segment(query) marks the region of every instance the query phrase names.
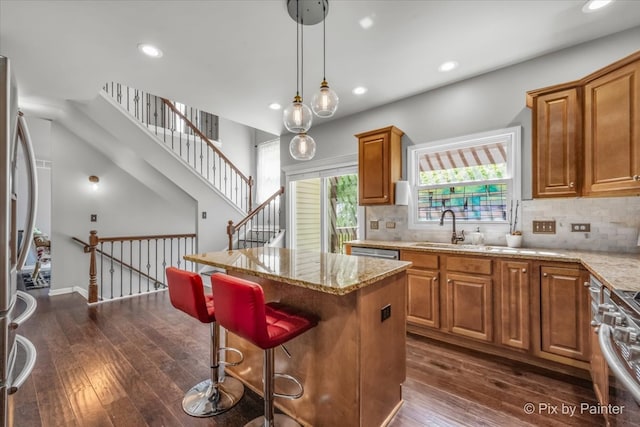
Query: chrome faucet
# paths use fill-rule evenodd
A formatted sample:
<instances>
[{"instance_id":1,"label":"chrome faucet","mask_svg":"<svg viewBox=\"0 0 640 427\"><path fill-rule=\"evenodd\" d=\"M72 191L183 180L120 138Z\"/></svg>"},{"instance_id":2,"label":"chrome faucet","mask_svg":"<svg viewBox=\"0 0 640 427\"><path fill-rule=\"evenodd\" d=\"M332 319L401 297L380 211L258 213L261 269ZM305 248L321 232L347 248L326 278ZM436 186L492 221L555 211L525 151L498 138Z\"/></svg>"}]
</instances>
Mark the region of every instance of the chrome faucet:
<instances>
[{"instance_id":1,"label":"chrome faucet","mask_svg":"<svg viewBox=\"0 0 640 427\"><path fill-rule=\"evenodd\" d=\"M453 221L453 228L451 240L451 243L454 244L465 240L464 231L463 229L460 234L459 236L456 232L456 219L454 211L450 209L445 209L442 213L440 220L440 226L443 226L445 214L448 212L451 214Z\"/></svg>"}]
</instances>

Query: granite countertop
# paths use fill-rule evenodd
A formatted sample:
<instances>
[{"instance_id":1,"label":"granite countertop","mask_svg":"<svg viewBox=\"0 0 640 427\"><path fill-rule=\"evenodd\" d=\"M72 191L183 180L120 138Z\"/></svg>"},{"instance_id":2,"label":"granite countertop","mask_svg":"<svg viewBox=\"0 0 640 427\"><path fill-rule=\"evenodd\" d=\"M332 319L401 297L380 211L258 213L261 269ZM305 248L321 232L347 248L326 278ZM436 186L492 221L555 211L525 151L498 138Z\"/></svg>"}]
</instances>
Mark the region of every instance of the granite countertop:
<instances>
[{"instance_id":1,"label":"granite countertop","mask_svg":"<svg viewBox=\"0 0 640 427\"><path fill-rule=\"evenodd\" d=\"M391 241L357 240L349 242L352 246L429 252L454 254L459 253L479 256L517 258L561 262L580 263L606 286L611 289L640 291L640 254L580 251L555 249L531 248L512 248L497 246L456 245L444 243Z\"/></svg>"},{"instance_id":2,"label":"granite countertop","mask_svg":"<svg viewBox=\"0 0 640 427\"><path fill-rule=\"evenodd\" d=\"M247 274L336 295L344 295L377 282L382 279L406 270L411 264L410 262L359 257L304 250L295 250L272 247L261 247L256 248L188 255L183 256L185 260Z\"/></svg>"}]
</instances>

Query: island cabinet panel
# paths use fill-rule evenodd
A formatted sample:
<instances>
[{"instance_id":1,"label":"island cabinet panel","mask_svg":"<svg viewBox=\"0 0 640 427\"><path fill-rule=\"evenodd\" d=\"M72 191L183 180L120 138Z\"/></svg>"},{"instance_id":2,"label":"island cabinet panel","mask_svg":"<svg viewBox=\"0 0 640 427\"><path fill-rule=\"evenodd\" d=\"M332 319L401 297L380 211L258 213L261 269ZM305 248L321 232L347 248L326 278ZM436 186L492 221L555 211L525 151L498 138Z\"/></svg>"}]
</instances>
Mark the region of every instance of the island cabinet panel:
<instances>
[{"instance_id":1,"label":"island cabinet panel","mask_svg":"<svg viewBox=\"0 0 640 427\"><path fill-rule=\"evenodd\" d=\"M498 296L498 303L500 319L499 324L500 341L503 345L526 350L530 348L530 263L523 261L500 260L499 264L500 274Z\"/></svg>"},{"instance_id":2,"label":"island cabinet panel","mask_svg":"<svg viewBox=\"0 0 640 427\"><path fill-rule=\"evenodd\" d=\"M395 203L395 182L401 179L402 158L401 145L401 139L403 132L393 126L385 128L367 132L356 135L358 139L359 205L387 205Z\"/></svg>"},{"instance_id":3,"label":"island cabinet panel","mask_svg":"<svg viewBox=\"0 0 640 427\"><path fill-rule=\"evenodd\" d=\"M640 59L607 73L585 84L585 185L584 195L636 195L640 193Z\"/></svg>"},{"instance_id":4,"label":"island cabinet panel","mask_svg":"<svg viewBox=\"0 0 640 427\"><path fill-rule=\"evenodd\" d=\"M586 273L579 268L540 266L540 300L541 310L540 327L541 349L542 355L555 355L588 362L590 349L589 328L590 310L588 296L584 291L583 283L587 280Z\"/></svg>"},{"instance_id":5,"label":"island cabinet panel","mask_svg":"<svg viewBox=\"0 0 640 427\"><path fill-rule=\"evenodd\" d=\"M416 324L436 328L440 328L440 295L439 288L440 284L438 278L440 273L436 270L430 270L410 269L407 271L408 283L408 295L407 299L408 313L407 321Z\"/></svg>"},{"instance_id":6,"label":"island cabinet panel","mask_svg":"<svg viewBox=\"0 0 640 427\"><path fill-rule=\"evenodd\" d=\"M450 333L489 342L493 341L493 322L492 281L491 277L476 276L453 273L447 273L446 280L446 328Z\"/></svg>"},{"instance_id":7,"label":"island cabinet panel","mask_svg":"<svg viewBox=\"0 0 640 427\"><path fill-rule=\"evenodd\" d=\"M582 119L580 101L580 87L570 87L553 90L549 93L536 94L533 96L532 127L533 136L532 140L533 150L532 164L533 174L533 197L539 198L546 197L568 197L580 195L578 178L580 169L581 151L581 131Z\"/></svg>"}]
</instances>

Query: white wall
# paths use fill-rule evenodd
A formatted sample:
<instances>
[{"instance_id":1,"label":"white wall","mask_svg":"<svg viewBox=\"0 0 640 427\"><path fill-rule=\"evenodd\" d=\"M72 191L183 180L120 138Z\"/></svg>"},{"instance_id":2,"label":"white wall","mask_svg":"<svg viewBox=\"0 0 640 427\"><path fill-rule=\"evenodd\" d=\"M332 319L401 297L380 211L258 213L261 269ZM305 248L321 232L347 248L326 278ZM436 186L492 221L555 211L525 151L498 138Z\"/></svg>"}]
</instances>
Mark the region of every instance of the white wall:
<instances>
[{"instance_id":1,"label":"white wall","mask_svg":"<svg viewBox=\"0 0 640 427\"><path fill-rule=\"evenodd\" d=\"M579 79L640 49L640 26L617 34L553 53L502 69L446 86L348 117L313 126L309 133L315 139L317 146L315 159L307 164L347 155L357 155L357 141L354 134L394 124L405 132L403 139L403 176L406 176L406 147L411 144L422 143L485 131L522 125L522 199L531 199L531 112L525 105L526 91ZM582 211L574 198L556 200L552 209L563 211L559 221L570 219L602 224L608 217L610 222L623 221L618 228L597 226L589 238L578 239L575 235L553 237L554 241L529 236L529 243L555 247L595 248L628 251L638 251L636 244L629 246L637 233L629 229L640 225L627 220L627 214L622 214L621 220L604 206L605 213L600 209ZM397 222L396 229L371 231L367 225L366 238L391 240L398 239L447 241L447 233L437 226L430 230L418 232L406 228L406 207L367 207L367 219ZM523 212L523 219L554 219L555 210L541 214L548 205L534 202L522 205L531 212ZM289 156L287 145L292 136L285 133L282 137L281 156L282 166L298 163ZM609 242L593 245L593 241L601 238L612 240L611 235L623 235L623 246ZM495 235L489 243L504 244L502 236ZM528 232L529 224L523 224L523 231Z\"/></svg>"},{"instance_id":2,"label":"white wall","mask_svg":"<svg viewBox=\"0 0 640 427\"><path fill-rule=\"evenodd\" d=\"M254 129L232 121L221 118L219 118L219 139L222 143L221 151L230 159L232 163L242 171L245 176L256 175L253 171L253 164L254 150L253 150L255 134Z\"/></svg>"},{"instance_id":3,"label":"white wall","mask_svg":"<svg viewBox=\"0 0 640 427\"><path fill-rule=\"evenodd\" d=\"M171 191L171 199L152 190L130 175L101 153L64 127L54 122L51 128L53 170L52 209L52 290L74 286L87 288L89 262L88 255L83 253L81 246L71 241L71 237L76 237L88 242L89 231L95 228L102 237L153 234L196 233L196 201L180 191ZM88 178L91 174L101 177L98 191L92 191ZM98 214L98 222L90 222L90 214ZM173 185L169 180L164 185Z\"/></svg>"},{"instance_id":4,"label":"white wall","mask_svg":"<svg viewBox=\"0 0 640 427\"><path fill-rule=\"evenodd\" d=\"M394 125L404 131L403 146L448 138L519 125L523 128L522 166L523 178L523 199L531 198L531 111L525 106L525 96L527 91L582 78L592 72L640 49L640 27L567 49L427 92L351 116L321 124L317 121L308 133L315 139L317 146L315 160L353 154L357 153L357 141L354 134L387 126ZM281 166L297 163L288 153L288 144L292 136L286 133L282 137Z\"/></svg>"}]
</instances>

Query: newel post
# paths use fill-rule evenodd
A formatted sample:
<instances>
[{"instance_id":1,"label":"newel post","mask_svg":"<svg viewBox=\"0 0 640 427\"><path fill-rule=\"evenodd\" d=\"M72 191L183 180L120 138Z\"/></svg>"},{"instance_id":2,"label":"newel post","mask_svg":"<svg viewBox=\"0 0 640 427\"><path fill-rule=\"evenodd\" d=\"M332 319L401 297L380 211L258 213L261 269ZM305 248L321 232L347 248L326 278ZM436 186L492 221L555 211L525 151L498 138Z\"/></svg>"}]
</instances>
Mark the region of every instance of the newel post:
<instances>
[{"instance_id":1,"label":"newel post","mask_svg":"<svg viewBox=\"0 0 640 427\"><path fill-rule=\"evenodd\" d=\"M249 176L248 181L249 190L248 193L249 198L248 203L248 208L249 206L248 212L251 212L252 210L252 190L254 183L252 176Z\"/></svg>"},{"instance_id":2,"label":"newel post","mask_svg":"<svg viewBox=\"0 0 640 427\"><path fill-rule=\"evenodd\" d=\"M88 294L88 303L94 303L98 301L98 292L96 264L96 248L98 244L99 239L96 230L90 230L89 246L85 246L84 251L90 253L89 281Z\"/></svg>"},{"instance_id":3,"label":"newel post","mask_svg":"<svg viewBox=\"0 0 640 427\"><path fill-rule=\"evenodd\" d=\"M235 233L235 229L233 225L233 221L229 219L227 228L228 240L228 250L233 250L233 234Z\"/></svg>"}]
</instances>

